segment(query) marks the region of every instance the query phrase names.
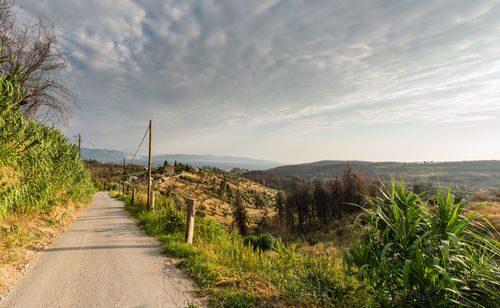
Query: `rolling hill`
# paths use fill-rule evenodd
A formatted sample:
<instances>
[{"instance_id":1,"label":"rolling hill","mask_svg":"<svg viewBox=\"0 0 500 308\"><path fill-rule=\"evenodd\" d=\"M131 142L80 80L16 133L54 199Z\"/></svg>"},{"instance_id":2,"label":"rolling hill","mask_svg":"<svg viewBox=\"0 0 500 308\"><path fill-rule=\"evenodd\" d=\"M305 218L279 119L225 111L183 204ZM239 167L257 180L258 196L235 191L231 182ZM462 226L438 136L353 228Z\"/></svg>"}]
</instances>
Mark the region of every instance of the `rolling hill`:
<instances>
[{"instance_id":1,"label":"rolling hill","mask_svg":"<svg viewBox=\"0 0 500 308\"><path fill-rule=\"evenodd\" d=\"M263 171L250 171L243 175L248 178L257 181L265 180L267 184L276 187L280 186L285 189L290 185L293 176L298 176L302 178L311 180L316 178L325 179L341 176L348 163L356 173L361 169L367 178L379 178L384 181L389 181L391 176L397 179L402 178L410 185L427 183L438 184L445 187L451 185L456 189L468 191L483 190L490 190L500 188L500 161L496 160L484 161L429 162L416 162L412 163L390 162L346 161L321 161L303 164L282 166Z\"/></svg>"}]
</instances>

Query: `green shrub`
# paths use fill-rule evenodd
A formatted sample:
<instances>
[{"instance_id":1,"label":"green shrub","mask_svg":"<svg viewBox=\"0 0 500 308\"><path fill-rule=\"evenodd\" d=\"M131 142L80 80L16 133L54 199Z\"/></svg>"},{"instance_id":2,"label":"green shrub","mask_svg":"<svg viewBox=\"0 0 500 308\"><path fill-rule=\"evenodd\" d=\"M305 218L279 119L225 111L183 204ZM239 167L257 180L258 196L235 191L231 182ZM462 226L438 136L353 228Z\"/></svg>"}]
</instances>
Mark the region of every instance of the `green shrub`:
<instances>
[{"instance_id":1,"label":"green shrub","mask_svg":"<svg viewBox=\"0 0 500 308\"><path fill-rule=\"evenodd\" d=\"M249 235L245 237L244 237L243 241L245 246L249 246L250 244L255 250L258 246L259 248L259 239L257 236L253 235Z\"/></svg>"},{"instance_id":2,"label":"green shrub","mask_svg":"<svg viewBox=\"0 0 500 308\"><path fill-rule=\"evenodd\" d=\"M221 277L221 273L217 270L217 266L210 260L200 254L193 254L186 258L181 262L181 266L193 277L200 287L211 287L217 279Z\"/></svg>"},{"instance_id":3,"label":"green shrub","mask_svg":"<svg viewBox=\"0 0 500 308\"><path fill-rule=\"evenodd\" d=\"M161 221L164 227L163 230L168 233L178 232L182 232L184 230L186 223L186 217L184 213L179 211L173 210L166 210L160 214L162 218Z\"/></svg>"},{"instance_id":4,"label":"green shrub","mask_svg":"<svg viewBox=\"0 0 500 308\"><path fill-rule=\"evenodd\" d=\"M202 203L198 208L195 213L195 216L203 218L206 217L206 206Z\"/></svg>"},{"instance_id":5,"label":"green shrub","mask_svg":"<svg viewBox=\"0 0 500 308\"><path fill-rule=\"evenodd\" d=\"M354 248L345 251L345 260L352 274L360 278L375 295L380 305L433 307L459 305L481 307L500 307L500 270L496 261L500 256L500 247L499 242L487 235L482 227L475 222L477 210L464 217L465 200L457 204L450 192L443 196L439 189L435 202L435 210L431 211L419 196L410 191L406 191L403 183L393 183L391 188L386 188L381 198L369 198L369 208L364 210L364 220L368 226L364 227L358 225L363 231L361 235L353 237Z\"/></svg>"},{"instance_id":6,"label":"green shrub","mask_svg":"<svg viewBox=\"0 0 500 308\"><path fill-rule=\"evenodd\" d=\"M219 292L211 299L210 304L215 307L224 306L222 307L241 308L254 307L258 306L259 302L254 294L249 294L248 292L244 292L240 290L230 288L220 292Z\"/></svg>"},{"instance_id":7,"label":"green shrub","mask_svg":"<svg viewBox=\"0 0 500 308\"><path fill-rule=\"evenodd\" d=\"M243 238L243 242L245 246L247 246L251 245L254 249L258 248L262 251L271 249L275 246L276 242L276 238L271 235L266 233L267 234L262 234L258 237L255 235L249 235Z\"/></svg>"},{"instance_id":8,"label":"green shrub","mask_svg":"<svg viewBox=\"0 0 500 308\"><path fill-rule=\"evenodd\" d=\"M223 225L212 219L199 218L195 218L195 226L194 230L196 236L208 241L214 241L222 237L227 236L227 227Z\"/></svg>"},{"instance_id":9,"label":"green shrub","mask_svg":"<svg viewBox=\"0 0 500 308\"><path fill-rule=\"evenodd\" d=\"M276 243L276 238L269 234L266 233L261 235L260 236L258 239L258 245L261 250L268 250L274 247Z\"/></svg>"},{"instance_id":10,"label":"green shrub","mask_svg":"<svg viewBox=\"0 0 500 308\"><path fill-rule=\"evenodd\" d=\"M92 180L95 190L99 191L103 191L105 190L104 185L97 179L93 179L95 180Z\"/></svg>"}]
</instances>

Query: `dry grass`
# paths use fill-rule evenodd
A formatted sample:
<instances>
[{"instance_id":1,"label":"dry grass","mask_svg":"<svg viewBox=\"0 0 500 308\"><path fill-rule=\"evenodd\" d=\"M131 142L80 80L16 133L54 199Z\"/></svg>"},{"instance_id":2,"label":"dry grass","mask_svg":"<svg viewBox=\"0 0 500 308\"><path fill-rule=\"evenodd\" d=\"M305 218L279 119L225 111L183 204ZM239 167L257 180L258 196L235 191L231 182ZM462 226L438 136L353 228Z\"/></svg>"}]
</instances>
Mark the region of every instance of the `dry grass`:
<instances>
[{"instance_id":1,"label":"dry grass","mask_svg":"<svg viewBox=\"0 0 500 308\"><path fill-rule=\"evenodd\" d=\"M478 209L478 216L485 216L491 225L490 228L494 235L498 239L500 239L500 202L471 202L466 206L466 210L470 211L474 211Z\"/></svg>"},{"instance_id":2,"label":"dry grass","mask_svg":"<svg viewBox=\"0 0 500 308\"><path fill-rule=\"evenodd\" d=\"M20 182L19 177L15 170L11 167L5 167L7 166L0 168L0 186L2 185L13 186L18 185Z\"/></svg>"}]
</instances>

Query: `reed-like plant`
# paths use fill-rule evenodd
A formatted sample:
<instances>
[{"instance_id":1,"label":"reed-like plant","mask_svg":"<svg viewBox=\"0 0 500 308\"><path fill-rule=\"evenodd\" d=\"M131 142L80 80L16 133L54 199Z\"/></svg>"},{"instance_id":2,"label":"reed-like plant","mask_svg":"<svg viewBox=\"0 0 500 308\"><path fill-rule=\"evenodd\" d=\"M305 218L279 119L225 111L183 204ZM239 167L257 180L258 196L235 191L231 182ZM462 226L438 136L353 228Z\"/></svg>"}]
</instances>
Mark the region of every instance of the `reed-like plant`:
<instances>
[{"instance_id":1,"label":"reed-like plant","mask_svg":"<svg viewBox=\"0 0 500 308\"><path fill-rule=\"evenodd\" d=\"M77 201L90 197L93 192L93 186L88 172L80 160L77 147L68 140L59 130L39 123L26 121L19 103L21 99L16 78L22 70L18 68L11 72L1 72L0 79L0 218L8 212L18 212L23 213L35 210L49 210L53 205L65 200L70 199ZM15 176L16 181L9 181L9 177ZM4 174L4 170L9 170L9 175Z\"/></svg>"},{"instance_id":2,"label":"reed-like plant","mask_svg":"<svg viewBox=\"0 0 500 308\"><path fill-rule=\"evenodd\" d=\"M444 196L439 189L434 209L421 200L419 195L405 189L403 182L393 182L390 187L382 186L382 197L367 198L367 204L356 221L356 226L363 231L357 234L353 233L353 248L345 251L344 259L351 274L356 275L376 297L379 304L383 306L438 307L460 306L493 307L500 307L500 270L497 262L500 255L500 246L485 226L489 224L485 217L477 217L477 211L466 213L466 201L456 202L449 190Z\"/></svg>"}]
</instances>

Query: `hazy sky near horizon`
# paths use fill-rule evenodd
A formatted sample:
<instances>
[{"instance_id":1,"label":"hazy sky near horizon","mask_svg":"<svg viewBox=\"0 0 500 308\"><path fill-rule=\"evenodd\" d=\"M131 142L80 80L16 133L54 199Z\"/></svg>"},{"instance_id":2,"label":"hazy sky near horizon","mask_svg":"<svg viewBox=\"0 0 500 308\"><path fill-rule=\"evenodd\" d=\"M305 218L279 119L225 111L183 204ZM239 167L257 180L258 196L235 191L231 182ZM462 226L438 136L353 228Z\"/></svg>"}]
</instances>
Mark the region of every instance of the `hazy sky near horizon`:
<instances>
[{"instance_id":1,"label":"hazy sky near horizon","mask_svg":"<svg viewBox=\"0 0 500 308\"><path fill-rule=\"evenodd\" d=\"M500 1L349 1L271 0L266 1L202 0L79 0L18 0L18 19L25 22L41 18L55 24L59 46L72 66L63 77L67 86L77 95L80 108L75 110L64 132L70 136L81 133L86 146L134 152L144 133L148 120L153 120L154 154L183 153L243 156L291 163L330 159L393 161L500 159Z\"/></svg>"}]
</instances>

